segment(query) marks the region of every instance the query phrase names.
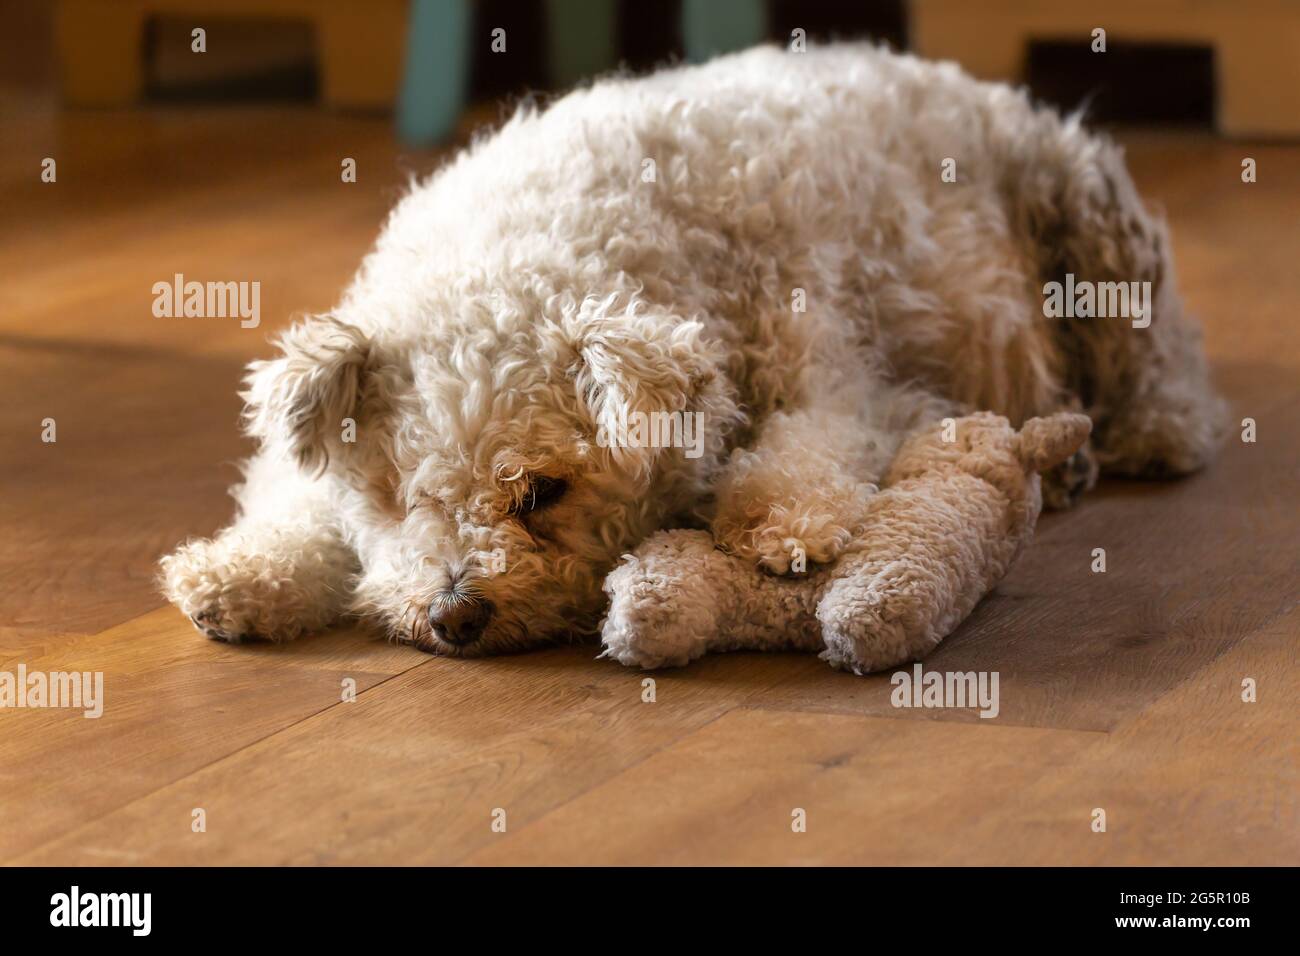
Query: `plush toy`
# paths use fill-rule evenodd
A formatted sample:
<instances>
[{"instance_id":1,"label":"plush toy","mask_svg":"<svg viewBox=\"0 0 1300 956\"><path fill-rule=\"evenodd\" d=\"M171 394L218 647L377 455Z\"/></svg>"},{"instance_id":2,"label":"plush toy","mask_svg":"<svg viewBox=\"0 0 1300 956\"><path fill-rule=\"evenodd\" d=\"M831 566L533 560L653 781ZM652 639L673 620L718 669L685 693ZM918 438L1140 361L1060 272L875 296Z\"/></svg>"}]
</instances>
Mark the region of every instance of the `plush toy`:
<instances>
[{"instance_id":1,"label":"plush toy","mask_svg":"<svg viewBox=\"0 0 1300 956\"><path fill-rule=\"evenodd\" d=\"M950 633L1005 573L1031 536L1042 506L1039 473L1062 463L1082 445L1091 430L1088 417L1067 412L1028 420L1017 433L1002 416L980 413L923 428L902 443L878 493L870 497L859 533L831 565L779 577L715 548L709 532L688 530L663 531L650 538L609 575L604 586L612 601L603 626L603 656L646 668L685 664L709 651L814 649L833 666L864 674L920 658Z\"/></svg>"}]
</instances>

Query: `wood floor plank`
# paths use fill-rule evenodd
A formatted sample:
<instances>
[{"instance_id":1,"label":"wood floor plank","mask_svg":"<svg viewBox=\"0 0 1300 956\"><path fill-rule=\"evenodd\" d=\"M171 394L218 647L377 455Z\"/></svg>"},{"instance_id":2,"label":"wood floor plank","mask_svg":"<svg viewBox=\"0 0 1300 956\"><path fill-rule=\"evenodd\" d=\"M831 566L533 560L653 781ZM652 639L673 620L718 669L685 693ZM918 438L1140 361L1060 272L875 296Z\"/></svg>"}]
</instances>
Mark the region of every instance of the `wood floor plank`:
<instances>
[{"instance_id":1,"label":"wood floor plank","mask_svg":"<svg viewBox=\"0 0 1300 956\"><path fill-rule=\"evenodd\" d=\"M785 663L781 656L747 655L657 676L656 702L643 702L644 675L608 661L594 661L591 648L570 648L490 661L432 660L361 695L354 704L340 704L19 858L24 863L77 863L118 858L141 864L451 863L493 841L492 811L504 808L508 826L525 824L662 749L777 680ZM207 808L210 825L206 834L191 834L186 821L194 806Z\"/></svg>"},{"instance_id":2,"label":"wood floor plank","mask_svg":"<svg viewBox=\"0 0 1300 956\"><path fill-rule=\"evenodd\" d=\"M1244 642L1109 734L1013 727L996 720L969 723L739 709L468 858L474 864L804 864L863 865L965 864L1004 865L1293 865L1300 857L1300 680L1297 667L1299 615L1294 615ZM1254 675L1262 694L1256 704L1241 701L1242 678ZM805 811L807 832L792 831L792 812ZM1093 832L1093 811L1106 811L1106 832Z\"/></svg>"},{"instance_id":3,"label":"wood floor plank","mask_svg":"<svg viewBox=\"0 0 1300 956\"><path fill-rule=\"evenodd\" d=\"M1060 772L1035 779L1001 814L1035 835L1017 845L1007 843L996 816L977 819L965 842L969 856L991 863L1202 866L1225 865L1296 865L1300 860L1300 690L1300 614L1296 610L1240 644L1101 739ZM1107 833L1080 830L1074 808L1081 805L1107 811ZM1243 701L1243 679L1257 681L1257 702Z\"/></svg>"},{"instance_id":4,"label":"wood floor plank","mask_svg":"<svg viewBox=\"0 0 1300 956\"><path fill-rule=\"evenodd\" d=\"M341 701L346 678L360 692L427 660L418 652L385 642L374 635L339 629L298 646L228 646L202 639L172 608L165 608L92 637L71 637L55 643L46 654L22 658L26 672L87 671L103 673L103 714L89 719L78 709L0 709L0 861L4 861L300 721ZM16 675L18 662L10 659L3 668Z\"/></svg>"},{"instance_id":5,"label":"wood floor plank","mask_svg":"<svg viewBox=\"0 0 1300 956\"><path fill-rule=\"evenodd\" d=\"M85 634L28 626L30 627L0 627L0 667L22 660L28 660L46 655L56 648L69 645L86 636Z\"/></svg>"},{"instance_id":6,"label":"wood floor plank","mask_svg":"<svg viewBox=\"0 0 1300 956\"><path fill-rule=\"evenodd\" d=\"M234 463L248 451L237 430L238 403L229 386L239 375L239 362L139 349L100 349L83 352L65 347L16 346L0 341L0 410L0 458L8 462L0 502L0 605L5 625L91 634L157 607L161 601L153 581L158 557L190 534L209 533L234 510L226 490L240 479ZM57 442L42 442L43 419L53 419Z\"/></svg>"},{"instance_id":7,"label":"wood floor plank","mask_svg":"<svg viewBox=\"0 0 1300 956\"><path fill-rule=\"evenodd\" d=\"M993 807L1042 774L1054 772L1098 736L1088 732L961 724L933 721L737 709L673 746L516 833L508 833L466 862L485 864L542 864L557 861L588 864L853 864L899 865L943 859L971 813ZM806 812L807 832L793 832L794 811Z\"/></svg>"},{"instance_id":8,"label":"wood floor plank","mask_svg":"<svg viewBox=\"0 0 1300 956\"><path fill-rule=\"evenodd\" d=\"M1227 143L1199 133L1121 134L1141 192L1168 211L1186 303L1202 320L1215 374L1240 418L1257 419L1258 443L1231 440L1209 472L1178 484L1108 483L1072 513L1046 517L1026 558L925 667L1000 672L1001 716L990 722L967 712L900 712L889 706L889 680L838 675L813 657L734 655L655 675L657 702L642 703L642 676L575 648L494 661L441 661L344 629L284 647L229 648L200 640L175 610L162 608L153 581L157 558L187 535L209 533L229 517L236 462L249 448L237 433L239 370L296 311L327 309L350 276L410 173L435 167L443 153L405 154L386 121L289 106L68 112L0 90L0 666L105 671L107 704L99 721L53 710L0 711L0 861L55 863L781 862L1114 863L1297 862L1296 828L1297 450L1300 445L1300 270L1295 269L1300 200L1300 146ZM262 324L153 318L151 285L172 275L262 282ZM339 182L341 157L358 159L359 183ZM1258 678L1259 703L1240 702L1241 677ZM59 159L58 184L38 181L43 157ZM1258 160L1258 183L1240 182L1242 156ZM808 809L808 833L790 832L792 807ZM1092 547L1107 548L1107 574L1089 571ZM1107 808L1108 833L1088 828L1093 806ZM43 418L57 419L58 443L39 441ZM208 810L207 833L190 831L193 808ZM507 833L490 830L495 807L507 811ZM354 704L340 701L346 677L362 692Z\"/></svg>"}]
</instances>

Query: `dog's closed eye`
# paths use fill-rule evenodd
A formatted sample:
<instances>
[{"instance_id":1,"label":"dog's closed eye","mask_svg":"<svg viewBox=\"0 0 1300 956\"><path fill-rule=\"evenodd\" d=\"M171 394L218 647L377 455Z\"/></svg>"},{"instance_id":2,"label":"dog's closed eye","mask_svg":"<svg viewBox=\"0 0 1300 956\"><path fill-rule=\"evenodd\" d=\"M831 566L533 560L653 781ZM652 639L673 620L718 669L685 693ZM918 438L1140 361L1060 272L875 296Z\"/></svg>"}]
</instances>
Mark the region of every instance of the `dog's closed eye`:
<instances>
[{"instance_id":1,"label":"dog's closed eye","mask_svg":"<svg viewBox=\"0 0 1300 956\"><path fill-rule=\"evenodd\" d=\"M563 479L540 475L532 476L522 498L515 506L513 510L516 515L523 515L539 511L560 499L568 489L568 483Z\"/></svg>"}]
</instances>

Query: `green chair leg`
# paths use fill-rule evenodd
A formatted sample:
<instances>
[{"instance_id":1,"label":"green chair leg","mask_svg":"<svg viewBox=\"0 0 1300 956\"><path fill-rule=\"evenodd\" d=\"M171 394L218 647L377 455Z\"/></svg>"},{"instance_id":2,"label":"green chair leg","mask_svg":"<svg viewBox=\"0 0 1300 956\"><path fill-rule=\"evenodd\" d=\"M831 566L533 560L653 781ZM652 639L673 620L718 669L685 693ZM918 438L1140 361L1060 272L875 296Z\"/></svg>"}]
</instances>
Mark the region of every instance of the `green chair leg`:
<instances>
[{"instance_id":1,"label":"green chair leg","mask_svg":"<svg viewBox=\"0 0 1300 956\"><path fill-rule=\"evenodd\" d=\"M616 0L547 0L547 11L550 78L553 86L562 89L613 68L617 61L615 46L617 22Z\"/></svg>"},{"instance_id":2,"label":"green chair leg","mask_svg":"<svg viewBox=\"0 0 1300 956\"><path fill-rule=\"evenodd\" d=\"M691 62L702 62L718 54L741 50L763 41L767 34L767 10L765 0L683 0L682 15L682 30L686 56Z\"/></svg>"},{"instance_id":3,"label":"green chair leg","mask_svg":"<svg viewBox=\"0 0 1300 956\"><path fill-rule=\"evenodd\" d=\"M469 0L411 0L407 37L403 84L398 105L398 131L402 141L415 146L429 145L445 139L455 128L464 105L469 68L470 44L469 40L470 20Z\"/></svg>"}]
</instances>

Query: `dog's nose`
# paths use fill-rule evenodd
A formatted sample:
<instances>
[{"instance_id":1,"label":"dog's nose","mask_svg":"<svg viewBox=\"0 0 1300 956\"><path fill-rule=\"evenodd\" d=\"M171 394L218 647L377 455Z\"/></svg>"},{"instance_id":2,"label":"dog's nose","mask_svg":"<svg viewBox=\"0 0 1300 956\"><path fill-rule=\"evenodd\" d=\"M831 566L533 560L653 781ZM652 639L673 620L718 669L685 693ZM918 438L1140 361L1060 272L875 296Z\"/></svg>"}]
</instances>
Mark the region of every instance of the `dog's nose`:
<instances>
[{"instance_id":1,"label":"dog's nose","mask_svg":"<svg viewBox=\"0 0 1300 956\"><path fill-rule=\"evenodd\" d=\"M428 618L433 634L441 640L454 645L465 645L473 642L480 637L492 615L492 605L487 601L462 595L457 595L444 600L435 600L428 609Z\"/></svg>"}]
</instances>

